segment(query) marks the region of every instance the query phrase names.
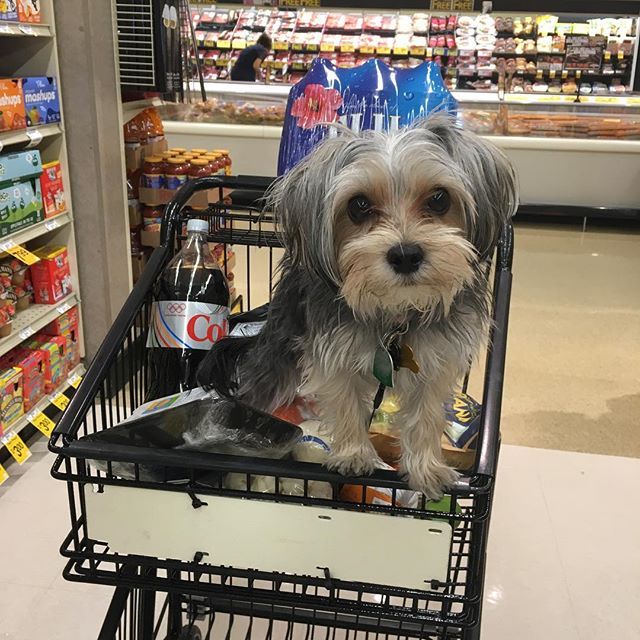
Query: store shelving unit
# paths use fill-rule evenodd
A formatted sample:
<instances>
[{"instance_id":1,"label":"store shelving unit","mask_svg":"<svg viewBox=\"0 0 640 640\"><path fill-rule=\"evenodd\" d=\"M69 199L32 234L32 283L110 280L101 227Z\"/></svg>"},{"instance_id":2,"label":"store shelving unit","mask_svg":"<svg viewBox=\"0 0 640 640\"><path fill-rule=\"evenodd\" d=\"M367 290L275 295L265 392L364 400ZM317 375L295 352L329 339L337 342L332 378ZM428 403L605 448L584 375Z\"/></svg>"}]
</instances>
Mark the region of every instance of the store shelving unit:
<instances>
[{"instance_id":1,"label":"store shelving unit","mask_svg":"<svg viewBox=\"0 0 640 640\"><path fill-rule=\"evenodd\" d=\"M11 334L0 340L0 356L17 346L57 317L80 303L78 271L70 179L64 128L64 113L61 122L20 130L0 133L0 154L32 147L40 151L43 163L59 160L62 168L64 188L67 211L58 215L0 238L0 254L13 244L22 245L27 243L30 249L49 244L63 245L67 246L72 275L73 293L53 305L31 305L27 310L17 313L13 320ZM42 24L24 24L13 22L0 21L0 77L52 76L60 78L57 53L53 0L41 0ZM19 433L27 423L26 416L11 424L11 430ZM82 328L80 328L80 345L83 356ZM42 398L42 407L49 403L48 398ZM63 93L64 87L58 82L59 94ZM82 370L78 367L71 373L78 373Z\"/></svg>"},{"instance_id":2,"label":"store shelving unit","mask_svg":"<svg viewBox=\"0 0 640 640\"><path fill-rule=\"evenodd\" d=\"M80 364L70 371L64 382L55 389L52 393L45 396L27 413L14 422L11 426L11 431L19 435L24 434L24 430L31 424L30 419L34 416L43 411L52 405L52 399L65 391L71 387L70 380L79 376L83 376L85 371L84 365Z\"/></svg>"}]
</instances>

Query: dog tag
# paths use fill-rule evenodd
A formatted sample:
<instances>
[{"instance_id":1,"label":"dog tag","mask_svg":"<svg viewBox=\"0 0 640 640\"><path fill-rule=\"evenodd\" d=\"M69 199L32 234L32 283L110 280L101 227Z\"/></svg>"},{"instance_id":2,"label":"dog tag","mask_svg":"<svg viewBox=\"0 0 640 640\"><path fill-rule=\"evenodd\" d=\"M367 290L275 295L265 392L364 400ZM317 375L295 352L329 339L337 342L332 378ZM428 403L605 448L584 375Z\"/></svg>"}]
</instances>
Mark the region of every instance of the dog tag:
<instances>
[{"instance_id":1,"label":"dog tag","mask_svg":"<svg viewBox=\"0 0 640 640\"><path fill-rule=\"evenodd\" d=\"M394 363L390 352L382 346L378 346L374 356L373 375L380 383L386 387L393 388L393 383Z\"/></svg>"},{"instance_id":2,"label":"dog tag","mask_svg":"<svg viewBox=\"0 0 640 640\"><path fill-rule=\"evenodd\" d=\"M414 373L418 373L420 371L420 367L414 357L413 350L409 345L403 344L400 348L399 366L403 368L407 368Z\"/></svg>"}]
</instances>

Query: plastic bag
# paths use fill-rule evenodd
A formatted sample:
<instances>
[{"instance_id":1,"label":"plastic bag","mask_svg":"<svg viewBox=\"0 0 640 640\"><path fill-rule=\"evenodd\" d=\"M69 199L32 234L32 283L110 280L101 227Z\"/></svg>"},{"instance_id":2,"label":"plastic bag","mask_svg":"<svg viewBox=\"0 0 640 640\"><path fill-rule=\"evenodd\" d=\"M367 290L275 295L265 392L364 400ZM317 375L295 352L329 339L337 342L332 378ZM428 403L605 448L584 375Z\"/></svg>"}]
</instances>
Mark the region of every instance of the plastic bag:
<instances>
[{"instance_id":1,"label":"plastic bag","mask_svg":"<svg viewBox=\"0 0 640 640\"><path fill-rule=\"evenodd\" d=\"M355 68L339 68L325 58L316 58L305 76L290 90L279 154L278 174L282 175L290 170L330 133L327 123L340 122L354 130L391 130L409 125L413 120L421 118L432 112L443 110L455 114L457 103L442 81L440 66L432 62L426 62L409 69L394 69L377 59L372 59Z\"/></svg>"}]
</instances>

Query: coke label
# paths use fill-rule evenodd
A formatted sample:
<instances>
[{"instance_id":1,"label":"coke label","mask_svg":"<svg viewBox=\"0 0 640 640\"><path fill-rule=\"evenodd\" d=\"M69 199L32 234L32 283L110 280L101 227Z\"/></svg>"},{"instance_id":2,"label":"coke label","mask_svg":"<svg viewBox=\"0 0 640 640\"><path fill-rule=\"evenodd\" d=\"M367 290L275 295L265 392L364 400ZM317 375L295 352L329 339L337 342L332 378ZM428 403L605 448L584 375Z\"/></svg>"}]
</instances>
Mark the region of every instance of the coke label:
<instances>
[{"instance_id":1,"label":"coke label","mask_svg":"<svg viewBox=\"0 0 640 640\"><path fill-rule=\"evenodd\" d=\"M150 328L147 341L147 347L158 348L209 350L215 342L228 335L228 321L229 311L228 307L201 302L185 301L158 301L153 303Z\"/></svg>"}]
</instances>

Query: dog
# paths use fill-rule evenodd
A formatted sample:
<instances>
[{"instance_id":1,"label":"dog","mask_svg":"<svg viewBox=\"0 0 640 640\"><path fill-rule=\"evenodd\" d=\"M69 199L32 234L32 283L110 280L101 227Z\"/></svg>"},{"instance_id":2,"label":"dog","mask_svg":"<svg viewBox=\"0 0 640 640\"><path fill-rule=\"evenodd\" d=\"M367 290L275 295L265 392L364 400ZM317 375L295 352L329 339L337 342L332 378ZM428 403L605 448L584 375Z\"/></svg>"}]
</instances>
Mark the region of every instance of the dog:
<instances>
[{"instance_id":1,"label":"dog","mask_svg":"<svg viewBox=\"0 0 640 640\"><path fill-rule=\"evenodd\" d=\"M268 196L268 210L273 211L286 249L265 326L257 336L224 338L209 351L199 370L200 384L266 411L289 404L299 392L316 396L321 420L334 439L328 467L345 475L369 474L381 463L367 435L374 401L379 384L373 373L377 356L387 361L393 350L413 353L413 370L401 367L395 374L394 390L401 410L394 420L399 427L402 452L399 468L410 486L433 500L457 479L457 473L446 465L441 454L441 435L446 424L443 406L483 343L490 321L489 262L504 224L514 215L518 200L516 176L506 157L490 143L459 127L451 117L437 114L409 128L392 133L366 132L356 134L344 129L322 142L312 153L276 183Z\"/></svg>"}]
</instances>

